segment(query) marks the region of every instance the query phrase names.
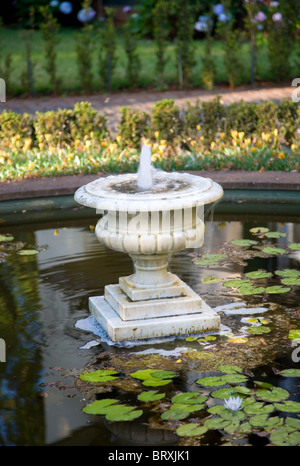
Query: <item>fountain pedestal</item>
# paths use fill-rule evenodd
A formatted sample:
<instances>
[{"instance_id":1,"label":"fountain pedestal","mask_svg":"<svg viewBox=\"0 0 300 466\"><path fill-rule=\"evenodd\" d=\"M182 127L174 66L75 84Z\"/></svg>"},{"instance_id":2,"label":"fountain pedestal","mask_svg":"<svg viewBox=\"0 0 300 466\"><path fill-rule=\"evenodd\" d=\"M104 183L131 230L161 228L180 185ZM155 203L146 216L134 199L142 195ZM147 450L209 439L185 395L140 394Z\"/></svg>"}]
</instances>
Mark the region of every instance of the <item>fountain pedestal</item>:
<instances>
[{"instance_id":1,"label":"fountain pedestal","mask_svg":"<svg viewBox=\"0 0 300 466\"><path fill-rule=\"evenodd\" d=\"M204 232L203 216L205 204L213 202L221 197L223 193L222 188L211 180L186 174L157 172L154 177L151 189L139 191L136 185L136 175L119 175L99 179L77 190L74 197L78 203L95 208L104 216L98 221L95 231L98 240L107 247L119 251L128 253L133 260L134 273L127 277L120 277L118 284L105 286L104 295L89 298L89 307L92 314L113 341L144 339L175 335L183 335L204 332L217 332L220 328L220 318L188 285L167 270L169 260L173 253L188 248L202 247Z\"/></svg>"}]
</instances>

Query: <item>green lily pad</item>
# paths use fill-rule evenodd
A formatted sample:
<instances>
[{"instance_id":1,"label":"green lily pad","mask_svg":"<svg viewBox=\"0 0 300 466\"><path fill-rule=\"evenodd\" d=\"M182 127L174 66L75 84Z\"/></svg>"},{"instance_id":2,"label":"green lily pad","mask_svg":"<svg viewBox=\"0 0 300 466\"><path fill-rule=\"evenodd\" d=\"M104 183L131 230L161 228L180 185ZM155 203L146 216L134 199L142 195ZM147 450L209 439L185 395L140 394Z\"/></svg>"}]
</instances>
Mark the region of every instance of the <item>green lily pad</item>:
<instances>
[{"instance_id":1,"label":"green lily pad","mask_svg":"<svg viewBox=\"0 0 300 466\"><path fill-rule=\"evenodd\" d=\"M224 428L224 431L229 434L231 434L235 433L238 429L240 425L240 420L236 419L232 421L230 421L230 424Z\"/></svg>"},{"instance_id":2,"label":"green lily pad","mask_svg":"<svg viewBox=\"0 0 300 466\"><path fill-rule=\"evenodd\" d=\"M280 375L287 377L300 377L300 369L285 369L280 372Z\"/></svg>"},{"instance_id":3,"label":"green lily pad","mask_svg":"<svg viewBox=\"0 0 300 466\"><path fill-rule=\"evenodd\" d=\"M288 247L293 250L300 250L300 243L291 243Z\"/></svg>"},{"instance_id":4,"label":"green lily pad","mask_svg":"<svg viewBox=\"0 0 300 466\"><path fill-rule=\"evenodd\" d=\"M223 380L222 376L212 376L210 377L205 377L197 380L196 383L203 386L208 387L221 386L225 384L224 380Z\"/></svg>"},{"instance_id":5,"label":"green lily pad","mask_svg":"<svg viewBox=\"0 0 300 466\"><path fill-rule=\"evenodd\" d=\"M204 424L208 429L217 430L222 429L226 427L230 424L230 421L224 419L220 417L216 417L214 418L206 419Z\"/></svg>"},{"instance_id":6,"label":"green lily pad","mask_svg":"<svg viewBox=\"0 0 300 466\"><path fill-rule=\"evenodd\" d=\"M240 421L245 419L246 415L244 411L243 410L239 410L235 411L229 410L225 408L225 410L221 411L220 416L225 419L231 421Z\"/></svg>"},{"instance_id":7,"label":"green lily pad","mask_svg":"<svg viewBox=\"0 0 300 466\"><path fill-rule=\"evenodd\" d=\"M228 374L232 374L238 372L242 372L242 368L238 366L234 365L221 365L217 368L222 372L224 372Z\"/></svg>"},{"instance_id":8,"label":"green lily pad","mask_svg":"<svg viewBox=\"0 0 300 466\"><path fill-rule=\"evenodd\" d=\"M223 280L222 278L218 278L214 276L209 276L211 277L206 277L202 279L202 283L208 284L215 283L219 282Z\"/></svg>"},{"instance_id":9,"label":"green lily pad","mask_svg":"<svg viewBox=\"0 0 300 466\"><path fill-rule=\"evenodd\" d=\"M115 374L119 373L113 370L98 370L90 372L86 372L80 375L80 379L85 381L94 383L111 381L116 379Z\"/></svg>"},{"instance_id":10,"label":"green lily pad","mask_svg":"<svg viewBox=\"0 0 300 466\"><path fill-rule=\"evenodd\" d=\"M285 278L281 280L282 284L287 285L293 286L296 285L300 285L300 278Z\"/></svg>"},{"instance_id":11,"label":"green lily pad","mask_svg":"<svg viewBox=\"0 0 300 466\"><path fill-rule=\"evenodd\" d=\"M289 433L284 429L279 429L277 430L271 434L270 439L273 444L279 446L295 446L299 445L300 441L300 432L295 432Z\"/></svg>"},{"instance_id":12,"label":"green lily pad","mask_svg":"<svg viewBox=\"0 0 300 466\"><path fill-rule=\"evenodd\" d=\"M220 413L226 409L224 405L223 404L221 405L216 405L209 408L206 410L211 414L218 415L222 414Z\"/></svg>"},{"instance_id":13,"label":"green lily pad","mask_svg":"<svg viewBox=\"0 0 300 466\"><path fill-rule=\"evenodd\" d=\"M204 254L201 258L194 261L195 264L200 265L215 265L219 263L221 261L228 258L227 257L225 254L214 253L216 254L210 253L206 253L208 254Z\"/></svg>"},{"instance_id":14,"label":"green lily pad","mask_svg":"<svg viewBox=\"0 0 300 466\"><path fill-rule=\"evenodd\" d=\"M269 429L275 426L281 425L283 423L283 419L278 417L269 418L268 414L261 414L253 416L249 420L250 424L255 427L262 427L266 429Z\"/></svg>"},{"instance_id":15,"label":"green lily pad","mask_svg":"<svg viewBox=\"0 0 300 466\"><path fill-rule=\"evenodd\" d=\"M83 412L87 414L100 415L104 415L108 412L112 405L118 403L118 400L114 399L101 399L103 400L99 400L93 401L94 402L88 404L83 408Z\"/></svg>"},{"instance_id":16,"label":"green lily pad","mask_svg":"<svg viewBox=\"0 0 300 466\"><path fill-rule=\"evenodd\" d=\"M154 390L148 390L150 391L145 391L139 394L137 397L139 401L148 402L157 401L162 399L165 397L165 393L158 393L158 391Z\"/></svg>"},{"instance_id":17,"label":"green lily pad","mask_svg":"<svg viewBox=\"0 0 300 466\"><path fill-rule=\"evenodd\" d=\"M300 412L300 403L295 401L287 400L280 404L281 403L275 403L274 405L277 410L285 412L296 413Z\"/></svg>"},{"instance_id":18,"label":"green lily pad","mask_svg":"<svg viewBox=\"0 0 300 466\"><path fill-rule=\"evenodd\" d=\"M14 237L12 236L0 235L0 242L10 241L14 240Z\"/></svg>"},{"instance_id":19,"label":"green lily pad","mask_svg":"<svg viewBox=\"0 0 300 466\"><path fill-rule=\"evenodd\" d=\"M287 235L286 233L273 231L274 232L266 232L265 235L267 238L275 238L286 237Z\"/></svg>"},{"instance_id":20,"label":"green lily pad","mask_svg":"<svg viewBox=\"0 0 300 466\"><path fill-rule=\"evenodd\" d=\"M218 338L217 337L210 335L205 336L207 337L201 338L196 338L198 342L205 342L214 341Z\"/></svg>"},{"instance_id":21,"label":"green lily pad","mask_svg":"<svg viewBox=\"0 0 300 466\"><path fill-rule=\"evenodd\" d=\"M238 288L238 290L240 294L245 295L251 295L262 294L265 290L265 288L263 287L255 287L251 284L247 285L247 284Z\"/></svg>"},{"instance_id":22,"label":"green lily pad","mask_svg":"<svg viewBox=\"0 0 300 466\"><path fill-rule=\"evenodd\" d=\"M173 371L161 370L153 370L151 374L151 378L154 378L161 379L161 380L173 378L177 376L177 373Z\"/></svg>"},{"instance_id":23,"label":"green lily pad","mask_svg":"<svg viewBox=\"0 0 300 466\"><path fill-rule=\"evenodd\" d=\"M274 387L270 389L258 389L256 393L256 396L260 399L265 401L274 402L279 402L285 400L290 396L288 391L280 387Z\"/></svg>"},{"instance_id":24,"label":"green lily pad","mask_svg":"<svg viewBox=\"0 0 300 466\"><path fill-rule=\"evenodd\" d=\"M241 239L239 240L235 240L231 241L232 244L237 246L246 247L257 244L257 241L249 239Z\"/></svg>"},{"instance_id":25,"label":"green lily pad","mask_svg":"<svg viewBox=\"0 0 300 466\"><path fill-rule=\"evenodd\" d=\"M298 339L300 339L300 329L294 329L289 331L289 339L293 340Z\"/></svg>"},{"instance_id":26,"label":"green lily pad","mask_svg":"<svg viewBox=\"0 0 300 466\"><path fill-rule=\"evenodd\" d=\"M291 417L287 417L285 421L286 425L287 426L291 429L297 430L300 431L300 419L293 418Z\"/></svg>"},{"instance_id":27,"label":"green lily pad","mask_svg":"<svg viewBox=\"0 0 300 466\"><path fill-rule=\"evenodd\" d=\"M248 405L244 407L244 411L248 414L252 415L261 414L268 414L274 411L274 407L272 404L268 404L266 405L262 402L255 402L253 403Z\"/></svg>"},{"instance_id":28,"label":"green lily pad","mask_svg":"<svg viewBox=\"0 0 300 466\"><path fill-rule=\"evenodd\" d=\"M20 250L16 253L23 256L35 255L39 253L39 251L38 250L30 249L22 249L24 250Z\"/></svg>"},{"instance_id":29,"label":"green lily pad","mask_svg":"<svg viewBox=\"0 0 300 466\"><path fill-rule=\"evenodd\" d=\"M179 436L193 437L197 437L202 435L206 433L208 429L206 426L198 424L199 423L187 423L177 428L176 433Z\"/></svg>"},{"instance_id":30,"label":"green lily pad","mask_svg":"<svg viewBox=\"0 0 300 466\"><path fill-rule=\"evenodd\" d=\"M242 386L236 386L234 387L228 387L216 390L211 393L212 398L227 399L231 396L238 395L250 395L252 392L252 390L246 387Z\"/></svg>"},{"instance_id":31,"label":"green lily pad","mask_svg":"<svg viewBox=\"0 0 300 466\"><path fill-rule=\"evenodd\" d=\"M290 289L289 287L277 286L271 286L266 288L265 287L265 292L271 294L285 293L290 291Z\"/></svg>"},{"instance_id":32,"label":"green lily pad","mask_svg":"<svg viewBox=\"0 0 300 466\"><path fill-rule=\"evenodd\" d=\"M125 421L131 421L139 417L143 414L143 410L137 410L136 407L132 406L120 405L115 405L110 408L108 413L106 415L106 419L110 421L118 422Z\"/></svg>"},{"instance_id":33,"label":"green lily pad","mask_svg":"<svg viewBox=\"0 0 300 466\"><path fill-rule=\"evenodd\" d=\"M269 229L265 227L253 227L255 228L251 228L250 231L251 233L256 234L261 233L265 233L269 232Z\"/></svg>"},{"instance_id":34,"label":"green lily pad","mask_svg":"<svg viewBox=\"0 0 300 466\"><path fill-rule=\"evenodd\" d=\"M192 405L182 404L177 404L172 406L169 410L164 412L160 417L164 420L181 420L187 418L192 412L199 411L203 409L205 405L203 404L196 404Z\"/></svg>"},{"instance_id":35,"label":"green lily pad","mask_svg":"<svg viewBox=\"0 0 300 466\"><path fill-rule=\"evenodd\" d=\"M187 393L182 393L175 395L172 399L172 403L188 404L189 405L197 404L202 403L206 401L208 397L206 395L202 395L198 392L185 392Z\"/></svg>"},{"instance_id":36,"label":"green lily pad","mask_svg":"<svg viewBox=\"0 0 300 466\"><path fill-rule=\"evenodd\" d=\"M261 325L262 326L254 325L253 326L247 329L246 332L252 334L257 335L265 333L267 333L271 332L271 329L268 327Z\"/></svg>"},{"instance_id":37,"label":"green lily pad","mask_svg":"<svg viewBox=\"0 0 300 466\"><path fill-rule=\"evenodd\" d=\"M275 273L277 275L288 278L296 278L300 276L300 271L295 269L284 269L282 270L276 270Z\"/></svg>"},{"instance_id":38,"label":"green lily pad","mask_svg":"<svg viewBox=\"0 0 300 466\"><path fill-rule=\"evenodd\" d=\"M245 276L251 279L255 279L268 278L272 276L272 273L267 272L262 270L256 270L258 271L249 272L245 274Z\"/></svg>"},{"instance_id":39,"label":"green lily pad","mask_svg":"<svg viewBox=\"0 0 300 466\"><path fill-rule=\"evenodd\" d=\"M163 379L153 378L149 378L145 380L141 383L145 386L154 387L163 386L168 384L172 382L172 379Z\"/></svg>"},{"instance_id":40,"label":"green lily pad","mask_svg":"<svg viewBox=\"0 0 300 466\"><path fill-rule=\"evenodd\" d=\"M262 251L267 254L271 255L275 255L284 254L286 252L285 250L281 248L271 247L267 247L262 250Z\"/></svg>"}]
</instances>

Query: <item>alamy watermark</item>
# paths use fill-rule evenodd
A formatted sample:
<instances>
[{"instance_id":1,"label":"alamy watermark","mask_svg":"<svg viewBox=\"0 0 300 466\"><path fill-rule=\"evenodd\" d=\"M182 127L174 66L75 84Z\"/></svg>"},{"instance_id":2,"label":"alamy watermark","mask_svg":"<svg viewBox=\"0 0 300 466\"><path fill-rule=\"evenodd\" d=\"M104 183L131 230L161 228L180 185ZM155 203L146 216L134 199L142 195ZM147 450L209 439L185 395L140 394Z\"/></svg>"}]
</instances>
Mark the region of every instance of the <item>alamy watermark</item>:
<instances>
[{"instance_id":1,"label":"alamy watermark","mask_svg":"<svg viewBox=\"0 0 300 466\"><path fill-rule=\"evenodd\" d=\"M4 79L0 78L0 102L6 102L6 84Z\"/></svg>"},{"instance_id":2,"label":"alamy watermark","mask_svg":"<svg viewBox=\"0 0 300 466\"><path fill-rule=\"evenodd\" d=\"M0 338L0 362L6 362L6 344L4 339Z\"/></svg>"},{"instance_id":3,"label":"alamy watermark","mask_svg":"<svg viewBox=\"0 0 300 466\"><path fill-rule=\"evenodd\" d=\"M295 102L300 102L300 77L298 78L294 78L291 84L292 87L296 87L295 88L292 92L292 100Z\"/></svg>"},{"instance_id":4,"label":"alamy watermark","mask_svg":"<svg viewBox=\"0 0 300 466\"><path fill-rule=\"evenodd\" d=\"M300 360L300 339L294 339L292 342L292 347L296 347L295 348L292 352L292 356L291 357L293 362L298 363Z\"/></svg>"}]
</instances>

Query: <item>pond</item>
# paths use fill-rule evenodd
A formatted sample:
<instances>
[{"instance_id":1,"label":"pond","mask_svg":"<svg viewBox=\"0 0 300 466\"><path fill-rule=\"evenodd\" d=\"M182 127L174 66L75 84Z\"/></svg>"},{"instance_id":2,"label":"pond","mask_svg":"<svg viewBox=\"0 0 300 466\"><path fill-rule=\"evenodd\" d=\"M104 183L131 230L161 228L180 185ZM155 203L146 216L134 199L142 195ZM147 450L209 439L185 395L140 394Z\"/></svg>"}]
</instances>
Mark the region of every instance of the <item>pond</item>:
<instances>
[{"instance_id":1,"label":"pond","mask_svg":"<svg viewBox=\"0 0 300 466\"><path fill-rule=\"evenodd\" d=\"M174 255L169 268L191 286L208 304L219 312L222 326L220 334L191 336L132 344L115 344L92 332L87 300L91 296L102 295L105 285L118 282L118 277L132 272L132 262L128 256L108 250L99 244L94 234L95 218L6 227L0 230L0 274L1 294L0 335L2 346L0 409L0 444L21 446L62 445L86 445L109 446L134 445L265 445L298 445L300 441L299 397L300 315L300 219L232 217L208 218L203 249L185 251ZM224 401L230 396L243 401L239 410L225 408ZM92 372L96 378L92 382L82 375Z\"/></svg>"}]
</instances>

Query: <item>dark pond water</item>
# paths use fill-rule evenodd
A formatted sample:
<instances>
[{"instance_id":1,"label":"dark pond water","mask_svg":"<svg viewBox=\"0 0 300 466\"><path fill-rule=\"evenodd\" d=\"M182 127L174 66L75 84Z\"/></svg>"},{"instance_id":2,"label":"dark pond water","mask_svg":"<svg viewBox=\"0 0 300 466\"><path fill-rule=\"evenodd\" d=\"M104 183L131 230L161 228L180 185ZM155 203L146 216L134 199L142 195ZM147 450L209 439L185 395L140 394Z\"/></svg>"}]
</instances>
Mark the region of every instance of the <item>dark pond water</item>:
<instances>
[{"instance_id":1,"label":"dark pond water","mask_svg":"<svg viewBox=\"0 0 300 466\"><path fill-rule=\"evenodd\" d=\"M180 376L175 384L164 391L194 391L200 388L193 383L201 376L202 369L207 372L210 368L205 359L199 356L200 351L214 355L218 342L201 343L183 339L128 348L110 346L105 343L90 347L84 347L98 337L75 326L77 322L89 317L88 296L102 295L105 285L118 282L118 277L132 272L132 261L125 255L109 251L99 244L90 225L95 224L94 220L59 223L29 225L1 229L0 235L9 234L15 239L0 243L0 336L5 342L5 362L0 362L0 445L98 445L102 446L121 445L179 445L182 441L172 428L164 429L157 428L154 410L150 421L118 423L107 422L104 416L89 416L81 412L86 403L92 400L94 395L76 383L79 374L98 358L108 367L126 368L127 372L160 364L160 360L151 359L151 353L162 359L162 369L179 368ZM300 286L292 287L288 293L276 294L242 295L235 289L223 286L222 281L208 284L203 282L203 278L212 276L226 280L240 277L247 272L263 269L273 273L273 278L260 282L263 286L280 285L274 271L280 269L300 269L300 251L289 251L285 254L262 257L247 255L244 248L232 248L230 241L242 238L254 238L249 230L256 226L268 227L270 231L284 232L286 236L270 240L272 244L285 249L289 243L300 242L300 223L295 219L261 219L257 220L222 218L207 222L205 241L202 250L185 251L174 256L169 268L184 280L213 307L220 306L234 302L244 302L248 308L264 306L268 309L262 316L270 319L270 333L250 336L251 348L240 343L228 342L228 338L243 338L241 319L245 316L220 313L222 325L230 331L222 336L221 346L224 350L225 360L220 352L220 361L240 364L248 358L248 368L257 378L266 376L268 381L289 390L292 400L298 400L299 378L276 378L277 370L300 366L292 360L292 347L288 335L290 329L300 328ZM194 263L195 256L205 252L227 252L229 259L226 263L205 267ZM125 402L136 403L136 389L123 385L109 390L108 397L113 398L117 395ZM219 444L222 435L215 431L204 440L209 444ZM17 254L18 249L39 249L39 254L26 256ZM144 352L145 358L134 365L138 352ZM265 442L264 437L256 437L256 441Z\"/></svg>"}]
</instances>

